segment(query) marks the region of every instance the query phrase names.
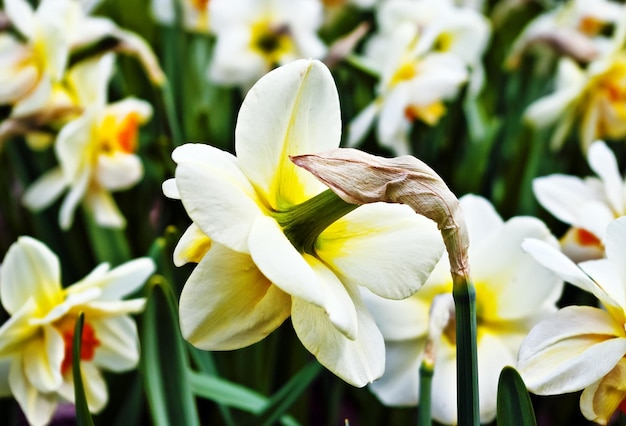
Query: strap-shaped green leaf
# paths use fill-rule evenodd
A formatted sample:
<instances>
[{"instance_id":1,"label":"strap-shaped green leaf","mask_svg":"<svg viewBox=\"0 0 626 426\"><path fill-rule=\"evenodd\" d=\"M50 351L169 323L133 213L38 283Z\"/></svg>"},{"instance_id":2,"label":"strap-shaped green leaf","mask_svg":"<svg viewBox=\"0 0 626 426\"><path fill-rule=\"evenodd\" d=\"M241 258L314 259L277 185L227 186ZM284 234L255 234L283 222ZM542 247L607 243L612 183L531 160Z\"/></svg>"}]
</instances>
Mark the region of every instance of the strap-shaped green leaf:
<instances>
[{"instance_id":1,"label":"strap-shaped green leaf","mask_svg":"<svg viewBox=\"0 0 626 426\"><path fill-rule=\"evenodd\" d=\"M78 426L93 426L94 424L88 406L86 399L85 394L80 367L80 359L84 318L84 313L80 311L75 326L72 345L72 371L74 383L74 389L76 413L77 422Z\"/></svg>"},{"instance_id":2,"label":"strap-shaped green leaf","mask_svg":"<svg viewBox=\"0 0 626 426\"><path fill-rule=\"evenodd\" d=\"M536 421L531 400L525 385L519 374L513 367L507 366L501 371L498 384L497 403L497 422L500 425L515 426L536 426Z\"/></svg>"},{"instance_id":3,"label":"strap-shaped green leaf","mask_svg":"<svg viewBox=\"0 0 626 426\"><path fill-rule=\"evenodd\" d=\"M186 351L179 327L176 304L173 293L163 278L155 275L149 284L149 293L146 308L144 313L141 333L143 354L141 363L145 389L154 424L166 426L171 425L199 425L199 421L194 397L187 373L189 367Z\"/></svg>"}]
</instances>

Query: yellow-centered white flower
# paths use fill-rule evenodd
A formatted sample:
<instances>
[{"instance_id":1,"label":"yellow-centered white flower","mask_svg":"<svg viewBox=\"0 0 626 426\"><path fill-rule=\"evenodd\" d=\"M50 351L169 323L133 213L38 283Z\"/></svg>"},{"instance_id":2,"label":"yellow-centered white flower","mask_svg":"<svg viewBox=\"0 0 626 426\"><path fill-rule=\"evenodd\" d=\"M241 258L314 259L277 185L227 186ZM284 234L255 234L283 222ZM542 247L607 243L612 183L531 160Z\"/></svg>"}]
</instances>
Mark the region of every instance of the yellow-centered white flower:
<instances>
[{"instance_id":1,"label":"yellow-centered white flower","mask_svg":"<svg viewBox=\"0 0 626 426\"><path fill-rule=\"evenodd\" d=\"M466 195L460 199L469 233L469 258L476 294L479 399L480 422L490 423L496 415L496 398L498 378L502 367L515 364L518 348L523 338L538 321L556 309L556 302L561 295L562 282L522 251L521 244L525 238L534 237L556 246L556 241L544 224L536 218L520 216L503 221L488 201L478 196ZM383 377L371 384L370 388L384 404L395 406L417 405L419 398L419 373L429 332L429 323L439 332L430 331L430 338L435 340L434 374L432 384L432 418L444 424L457 424L456 387L456 340L454 306L452 299L452 281L449 270L448 258L444 255L420 292L407 299L396 301L386 300L364 291L364 299L385 339L387 360ZM447 323L441 324L442 317Z\"/></svg>"},{"instance_id":2,"label":"yellow-centered white flower","mask_svg":"<svg viewBox=\"0 0 626 426\"><path fill-rule=\"evenodd\" d=\"M119 372L135 368L139 358L139 347L136 326L128 314L142 311L145 299L120 300L139 289L154 270L153 261L147 258L133 260L110 270L107 264L100 265L81 281L66 288L61 287L59 259L44 244L30 237L21 237L8 250L0 270L0 296L3 308L12 316L0 328L0 362L9 369L2 371L9 376L0 377L0 389L7 389L6 384L32 425L44 425L50 421L59 400L74 401L74 388L71 368L74 326L79 313L83 312L85 316L80 357L86 397L90 411L99 412L108 401L106 384L100 369Z\"/></svg>"},{"instance_id":3,"label":"yellow-centered white flower","mask_svg":"<svg viewBox=\"0 0 626 426\"><path fill-rule=\"evenodd\" d=\"M322 4L317 0L212 0L209 5L210 19L210 26L216 37L216 42L209 71L209 77L218 84L235 85L247 90L258 79L273 68L301 58L311 58L318 59L324 56L327 49L316 33L322 23L323 17Z\"/></svg>"},{"instance_id":4,"label":"yellow-centered white flower","mask_svg":"<svg viewBox=\"0 0 626 426\"><path fill-rule=\"evenodd\" d=\"M41 176L26 192L23 201L31 209L40 209L46 207L67 189L70 189L63 202L59 214L61 228L66 229L71 226L76 207L82 200L99 225L113 227L124 227L125 221L110 192L127 189L136 184L143 175L143 166L136 152L138 145L138 127L150 118L153 110L148 103L134 98L129 98L107 105L107 88L113 65L113 54L106 54L101 59L86 61L70 70L68 78L80 99L80 104L87 106L81 116L67 123L59 132L54 148L60 166Z\"/></svg>"},{"instance_id":5,"label":"yellow-centered white flower","mask_svg":"<svg viewBox=\"0 0 626 426\"><path fill-rule=\"evenodd\" d=\"M376 99L351 122L348 144L355 145L363 139L377 117L376 135L380 143L398 154L410 153L408 137L413 121L418 120L430 125L435 125L446 111L444 102L455 97L461 85L467 81L472 69L472 78L477 77L474 86L479 87L482 83L482 69L480 59L488 40L490 32L487 20L474 10L455 7L451 2L426 0L418 1L397 0L381 3L377 11L378 32L367 43L361 63L380 75Z\"/></svg>"},{"instance_id":6,"label":"yellow-centered white flower","mask_svg":"<svg viewBox=\"0 0 626 426\"><path fill-rule=\"evenodd\" d=\"M626 397L626 266L626 217L621 217L611 222L606 229L606 259L584 261L577 265L556 249L536 240L528 240L523 243L523 249L549 270L566 281L594 295L602 303L602 308L587 306L567 306L539 323L530 333L521 345L517 367L529 390L540 395L551 395L575 392L583 389L580 400L581 411L586 418L600 424L606 424L618 407L624 410Z\"/></svg>"},{"instance_id":7,"label":"yellow-centered white flower","mask_svg":"<svg viewBox=\"0 0 626 426\"><path fill-rule=\"evenodd\" d=\"M174 150L173 159L177 163L175 178L164 183L165 195L180 199L194 223L180 241L177 262L200 261L184 286L180 301L180 320L183 336L194 345L204 350L230 350L250 345L264 338L290 316L297 335L304 345L323 365L349 383L360 387L381 376L384 365L384 346L382 337L362 302L358 287L365 287L382 297L400 299L409 296L419 289L441 254L444 245L433 222L416 214L407 206L380 203L357 208L341 200L310 174L292 163L289 156L338 148L341 129L338 93L329 70L318 60L299 60L274 70L262 78L248 93L239 112L235 134L236 156L207 145L187 144Z\"/></svg>"},{"instance_id":8,"label":"yellow-centered white flower","mask_svg":"<svg viewBox=\"0 0 626 426\"><path fill-rule=\"evenodd\" d=\"M622 177L614 154L603 141L596 141L589 147L587 158L590 168L598 175L582 178L570 175L556 174L533 179L533 191L540 204L559 220L571 226L561 240L562 251L574 261L580 261L603 257L606 227L615 218L626 215L626 180Z\"/></svg>"}]
</instances>

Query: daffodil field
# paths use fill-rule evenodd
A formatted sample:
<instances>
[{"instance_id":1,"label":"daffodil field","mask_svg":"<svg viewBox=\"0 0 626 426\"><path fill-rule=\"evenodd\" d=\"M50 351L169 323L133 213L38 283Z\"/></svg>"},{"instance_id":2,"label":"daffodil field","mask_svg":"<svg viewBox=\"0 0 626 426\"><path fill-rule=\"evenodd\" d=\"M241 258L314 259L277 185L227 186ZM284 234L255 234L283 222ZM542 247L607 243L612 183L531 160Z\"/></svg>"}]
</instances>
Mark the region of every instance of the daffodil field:
<instances>
[{"instance_id":1,"label":"daffodil field","mask_svg":"<svg viewBox=\"0 0 626 426\"><path fill-rule=\"evenodd\" d=\"M626 89L626 3L608 0L2 0L0 14L0 425L363 425L626 425Z\"/></svg>"}]
</instances>

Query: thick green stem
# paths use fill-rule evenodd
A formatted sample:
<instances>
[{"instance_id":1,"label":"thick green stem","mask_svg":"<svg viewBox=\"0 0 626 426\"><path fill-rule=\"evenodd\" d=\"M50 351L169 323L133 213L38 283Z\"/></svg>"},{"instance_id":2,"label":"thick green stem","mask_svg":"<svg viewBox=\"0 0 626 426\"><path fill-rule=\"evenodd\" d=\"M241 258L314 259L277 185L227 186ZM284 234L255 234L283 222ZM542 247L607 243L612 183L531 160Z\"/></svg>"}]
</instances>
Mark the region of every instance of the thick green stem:
<instances>
[{"instance_id":1,"label":"thick green stem","mask_svg":"<svg viewBox=\"0 0 626 426\"><path fill-rule=\"evenodd\" d=\"M453 296L455 304L456 320L457 373L457 408L458 422L459 426L480 424L480 418L478 392L478 378L476 328L476 295L474 286L467 275L453 275Z\"/></svg>"},{"instance_id":2,"label":"thick green stem","mask_svg":"<svg viewBox=\"0 0 626 426\"><path fill-rule=\"evenodd\" d=\"M432 382L434 371L433 366L431 363L424 361L421 365L419 371L419 391L420 389L419 397L418 426L429 426L432 424L431 407L431 394Z\"/></svg>"}]
</instances>

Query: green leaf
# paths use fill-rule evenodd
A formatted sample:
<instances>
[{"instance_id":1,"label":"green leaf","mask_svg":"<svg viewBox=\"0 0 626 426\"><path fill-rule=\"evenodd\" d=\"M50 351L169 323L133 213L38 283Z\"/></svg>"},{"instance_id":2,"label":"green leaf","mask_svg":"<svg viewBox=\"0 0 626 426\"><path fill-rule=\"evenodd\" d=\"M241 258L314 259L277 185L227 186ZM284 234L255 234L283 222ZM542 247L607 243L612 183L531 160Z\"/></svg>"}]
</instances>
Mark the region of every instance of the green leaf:
<instances>
[{"instance_id":1,"label":"green leaf","mask_svg":"<svg viewBox=\"0 0 626 426\"><path fill-rule=\"evenodd\" d=\"M177 308L174 296L166 281L160 276L154 276L149 283L149 292L147 305L143 316L142 331L141 335L142 339L143 356L141 364L145 389L154 425L200 425L191 386L186 373L189 369L185 346L180 332L177 313Z\"/></svg>"},{"instance_id":2,"label":"green leaf","mask_svg":"<svg viewBox=\"0 0 626 426\"><path fill-rule=\"evenodd\" d=\"M265 426L271 426L282 416L310 385L313 380L317 377L322 370L321 365L316 361L312 361L295 375L277 392L271 397L257 422Z\"/></svg>"},{"instance_id":3,"label":"green leaf","mask_svg":"<svg viewBox=\"0 0 626 426\"><path fill-rule=\"evenodd\" d=\"M531 400L525 385L519 374L513 367L507 366L501 371L498 384L497 401L497 423L502 425L517 426L536 426L536 421Z\"/></svg>"},{"instance_id":4,"label":"green leaf","mask_svg":"<svg viewBox=\"0 0 626 426\"><path fill-rule=\"evenodd\" d=\"M223 405L235 408L255 414L261 414L270 404L269 399L255 391L238 384L216 377L200 374L189 370L188 375L194 393L199 396ZM290 416L283 416L280 421L284 426L295 426L299 423Z\"/></svg>"},{"instance_id":5,"label":"green leaf","mask_svg":"<svg viewBox=\"0 0 626 426\"><path fill-rule=\"evenodd\" d=\"M84 318L84 313L80 311L75 326L73 338L72 357L72 371L74 383L75 402L77 423L80 426L93 426L94 424L88 406L85 395L80 366L80 360L82 337Z\"/></svg>"}]
</instances>

